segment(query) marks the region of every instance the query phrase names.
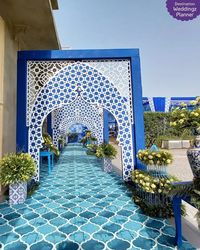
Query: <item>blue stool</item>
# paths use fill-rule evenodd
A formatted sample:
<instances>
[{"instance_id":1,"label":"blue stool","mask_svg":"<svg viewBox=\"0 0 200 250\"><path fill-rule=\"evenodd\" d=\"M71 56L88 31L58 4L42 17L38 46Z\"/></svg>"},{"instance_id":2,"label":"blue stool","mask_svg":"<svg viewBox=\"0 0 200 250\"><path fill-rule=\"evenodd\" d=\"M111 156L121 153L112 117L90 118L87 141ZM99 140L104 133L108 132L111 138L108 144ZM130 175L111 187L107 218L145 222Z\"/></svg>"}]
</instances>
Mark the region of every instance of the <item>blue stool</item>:
<instances>
[{"instance_id":1,"label":"blue stool","mask_svg":"<svg viewBox=\"0 0 200 250\"><path fill-rule=\"evenodd\" d=\"M42 159L43 157L47 157L48 159L48 174L50 174L53 168L54 164L54 154L50 151L40 151L40 164L42 163Z\"/></svg>"}]
</instances>

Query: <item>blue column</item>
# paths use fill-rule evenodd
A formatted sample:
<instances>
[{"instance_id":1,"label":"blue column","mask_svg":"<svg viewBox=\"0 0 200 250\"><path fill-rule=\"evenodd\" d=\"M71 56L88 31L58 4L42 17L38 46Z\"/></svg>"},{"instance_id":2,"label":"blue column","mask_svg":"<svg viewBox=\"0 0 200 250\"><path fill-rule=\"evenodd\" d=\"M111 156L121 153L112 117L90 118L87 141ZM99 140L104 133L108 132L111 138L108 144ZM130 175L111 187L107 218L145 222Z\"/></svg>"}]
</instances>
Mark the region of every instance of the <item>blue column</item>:
<instances>
[{"instance_id":1,"label":"blue column","mask_svg":"<svg viewBox=\"0 0 200 250\"><path fill-rule=\"evenodd\" d=\"M20 57L18 52L17 71L17 108L16 127L16 151L19 151L28 152L28 128L26 125L26 104L27 84L26 80L27 76L27 63L25 59L21 58Z\"/></svg>"},{"instance_id":2,"label":"blue column","mask_svg":"<svg viewBox=\"0 0 200 250\"><path fill-rule=\"evenodd\" d=\"M103 111L103 118L104 124L103 133L104 143L109 143L109 120L108 116L109 112L105 109Z\"/></svg>"},{"instance_id":3,"label":"blue column","mask_svg":"<svg viewBox=\"0 0 200 250\"><path fill-rule=\"evenodd\" d=\"M153 97L154 106L155 108L155 112L165 112L165 97Z\"/></svg>"},{"instance_id":4,"label":"blue column","mask_svg":"<svg viewBox=\"0 0 200 250\"><path fill-rule=\"evenodd\" d=\"M52 122L51 118L52 118L51 114L52 113L48 114L47 119L47 130L48 134L52 137L53 132L52 134L53 131L52 130Z\"/></svg>"},{"instance_id":5,"label":"blue column","mask_svg":"<svg viewBox=\"0 0 200 250\"><path fill-rule=\"evenodd\" d=\"M174 197L173 200L173 208L175 223L176 231L175 242L178 247L181 247L182 245L182 231L181 214L181 198L179 197Z\"/></svg>"},{"instance_id":6,"label":"blue column","mask_svg":"<svg viewBox=\"0 0 200 250\"><path fill-rule=\"evenodd\" d=\"M132 78L132 101L133 99L132 107L133 113L134 123L132 126L133 146L134 147L133 156L135 165L134 168L137 169L145 169L144 165L140 162L136 155L139 149L144 149L145 147L144 132L144 113L143 109L142 92L141 77L140 60L139 55L132 58L131 64Z\"/></svg>"}]
</instances>

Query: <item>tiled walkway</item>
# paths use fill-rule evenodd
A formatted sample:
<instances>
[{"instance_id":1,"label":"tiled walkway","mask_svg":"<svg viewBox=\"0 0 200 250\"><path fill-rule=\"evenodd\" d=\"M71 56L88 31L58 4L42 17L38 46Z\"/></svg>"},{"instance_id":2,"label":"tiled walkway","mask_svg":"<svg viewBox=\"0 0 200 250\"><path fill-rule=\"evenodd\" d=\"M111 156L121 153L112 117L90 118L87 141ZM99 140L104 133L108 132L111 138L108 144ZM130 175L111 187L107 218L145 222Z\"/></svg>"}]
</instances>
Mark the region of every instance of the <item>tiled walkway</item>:
<instances>
[{"instance_id":1,"label":"tiled walkway","mask_svg":"<svg viewBox=\"0 0 200 250\"><path fill-rule=\"evenodd\" d=\"M59 163L55 165L54 169L51 175L47 175L46 171L43 171L41 181L40 189L30 198L23 205L9 206L5 203L0 205L0 241L2 245L2 249L9 249L20 250L29 249L33 250L64 249L68 250L81 249L88 250L113 249L117 250L134 249L157 249L162 250L175 249L173 245L174 237L174 229L170 226L166 220L160 220L152 219L142 214L140 210L131 200L131 193L127 189L122 180L117 175L105 173L101 169L102 163L93 156L87 156L84 149L79 146L73 145L69 145L62 155ZM185 241L182 249L194 249Z\"/></svg>"}]
</instances>

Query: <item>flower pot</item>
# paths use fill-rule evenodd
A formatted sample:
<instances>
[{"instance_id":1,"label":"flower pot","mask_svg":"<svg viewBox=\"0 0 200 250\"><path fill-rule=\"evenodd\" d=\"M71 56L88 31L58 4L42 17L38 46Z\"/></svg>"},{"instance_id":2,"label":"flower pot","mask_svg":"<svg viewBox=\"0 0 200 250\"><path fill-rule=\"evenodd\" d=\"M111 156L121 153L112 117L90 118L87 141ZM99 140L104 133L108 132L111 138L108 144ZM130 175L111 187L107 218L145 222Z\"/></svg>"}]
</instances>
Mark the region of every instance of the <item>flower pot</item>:
<instances>
[{"instance_id":1,"label":"flower pot","mask_svg":"<svg viewBox=\"0 0 200 250\"><path fill-rule=\"evenodd\" d=\"M112 159L107 157L105 158L103 158L104 170L106 172L111 172L112 170Z\"/></svg>"},{"instance_id":2,"label":"flower pot","mask_svg":"<svg viewBox=\"0 0 200 250\"><path fill-rule=\"evenodd\" d=\"M147 172L151 175L156 177L160 177L167 176L167 166L165 165L160 166L158 165L147 165Z\"/></svg>"},{"instance_id":3,"label":"flower pot","mask_svg":"<svg viewBox=\"0 0 200 250\"><path fill-rule=\"evenodd\" d=\"M9 204L12 205L23 203L24 203L27 197L27 182L20 182L22 183L18 183L10 184L9 187Z\"/></svg>"},{"instance_id":4,"label":"flower pot","mask_svg":"<svg viewBox=\"0 0 200 250\"><path fill-rule=\"evenodd\" d=\"M198 131L194 130L194 135L196 136L194 142L194 147L187 150L187 155L190 165L191 169L193 173L194 177L199 178L200 178L200 135Z\"/></svg>"}]
</instances>

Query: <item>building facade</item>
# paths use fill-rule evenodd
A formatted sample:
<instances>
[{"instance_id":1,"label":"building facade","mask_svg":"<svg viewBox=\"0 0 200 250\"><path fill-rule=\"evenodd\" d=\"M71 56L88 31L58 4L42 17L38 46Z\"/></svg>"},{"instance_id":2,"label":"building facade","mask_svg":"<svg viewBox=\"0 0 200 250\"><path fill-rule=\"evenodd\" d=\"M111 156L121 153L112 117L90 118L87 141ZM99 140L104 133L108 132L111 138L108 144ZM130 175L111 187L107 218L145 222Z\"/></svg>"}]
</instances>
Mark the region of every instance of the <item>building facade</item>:
<instances>
[{"instance_id":1,"label":"building facade","mask_svg":"<svg viewBox=\"0 0 200 250\"><path fill-rule=\"evenodd\" d=\"M17 76L17 52L21 50L42 50L59 49L60 45L58 39L53 17L53 10L58 9L58 5L57 0L36 0L27 2L26 0L5 0L0 2L0 158L5 154L11 152L15 152L16 148L16 108Z\"/></svg>"}]
</instances>

